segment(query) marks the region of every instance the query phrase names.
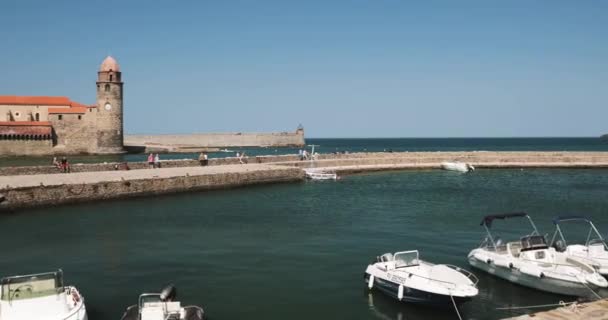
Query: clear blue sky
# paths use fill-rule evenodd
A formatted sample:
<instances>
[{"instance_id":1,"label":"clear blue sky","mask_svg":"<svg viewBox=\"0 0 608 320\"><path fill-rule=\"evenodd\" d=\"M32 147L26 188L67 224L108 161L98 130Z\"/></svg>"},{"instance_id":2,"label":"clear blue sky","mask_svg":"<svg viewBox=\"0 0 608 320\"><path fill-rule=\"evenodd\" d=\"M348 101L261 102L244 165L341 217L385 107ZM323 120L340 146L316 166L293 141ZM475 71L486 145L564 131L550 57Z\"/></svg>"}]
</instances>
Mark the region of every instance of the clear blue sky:
<instances>
[{"instance_id":1,"label":"clear blue sky","mask_svg":"<svg viewBox=\"0 0 608 320\"><path fill-rule=\"evenodd\" d=\"M85 104L95 102L95 79L98 66L107 54L113 55L121 65L125 86L125 132L130 133L172 133L226 131L292 131L302 122L309 137L597 136L608 131L608 1L407 1L403 0L303 1L50 1L4 0L0 2L0 94L33 95L65 95Z\"/></svg>"}]
</instances>

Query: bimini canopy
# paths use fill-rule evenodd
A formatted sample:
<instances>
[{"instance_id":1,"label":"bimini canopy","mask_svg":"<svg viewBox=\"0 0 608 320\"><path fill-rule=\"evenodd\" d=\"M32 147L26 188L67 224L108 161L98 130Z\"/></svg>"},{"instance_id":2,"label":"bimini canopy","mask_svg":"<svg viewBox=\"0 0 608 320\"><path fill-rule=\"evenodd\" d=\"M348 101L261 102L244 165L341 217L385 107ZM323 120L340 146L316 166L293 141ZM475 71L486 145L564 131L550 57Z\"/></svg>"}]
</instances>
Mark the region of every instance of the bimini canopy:
<instances>
[{"instance_id":1,"label":"bimini canopy","mask_svg":"<svg viewBox=\"0 0 608 320\"><path fill-rule=\"evenodd\" d=\"M514 213L510 213L498 214L488 215L483 218L480 224L482 226L486 225L489 229L492 225L492 221L496 219L503 219L517 217L526 217L528 213L522 212L516 212Z\"/></svg>"},{"instance_id":2,"label":"bimini canopy","mask_svg":"<svg viewBox=\"0 0 608 320\"><path fill-rule=\"evenodd\" d=\"M560 216L556 217L553 219L553 223L557 225L557 224L561 222L576 221L591 222L589 218L582 216L570 215L572 216Z\"/></svg>"}]
</instances>

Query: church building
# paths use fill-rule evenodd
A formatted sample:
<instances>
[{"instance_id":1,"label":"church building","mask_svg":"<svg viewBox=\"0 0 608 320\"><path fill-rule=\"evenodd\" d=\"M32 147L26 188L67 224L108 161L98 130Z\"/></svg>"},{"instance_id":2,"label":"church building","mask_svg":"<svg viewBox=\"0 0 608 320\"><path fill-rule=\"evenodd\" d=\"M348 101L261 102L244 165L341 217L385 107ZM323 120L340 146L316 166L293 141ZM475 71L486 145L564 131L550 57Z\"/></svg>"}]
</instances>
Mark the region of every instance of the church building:
<instances>
[{"instance_id":1,"label":"church building","mask_svg":"<svg viewBox=\"0 0 608 320\"><path fill-rule=\"evenodd\" d=\"M109 56L102 62L98 72L96 85L96 104L88 105L73 101L67 97L47 96L20 96L0 95L0 155L47 155L86 154L110 154L123 152L123 86L122 77L119 65L115 59Z\"/></svg>"}]
</instances>

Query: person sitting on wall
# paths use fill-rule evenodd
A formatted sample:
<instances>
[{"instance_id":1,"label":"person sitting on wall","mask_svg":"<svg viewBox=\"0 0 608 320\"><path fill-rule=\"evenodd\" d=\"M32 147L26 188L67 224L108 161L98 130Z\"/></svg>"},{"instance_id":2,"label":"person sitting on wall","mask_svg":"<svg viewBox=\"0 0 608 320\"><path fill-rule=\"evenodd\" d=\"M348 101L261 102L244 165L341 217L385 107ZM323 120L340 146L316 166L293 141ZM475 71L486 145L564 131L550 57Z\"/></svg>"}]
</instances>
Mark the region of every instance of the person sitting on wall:
<instances>
[{"instance_id":1,"label":"person sitting on wall","mask_svg":"<svg viewBox=\"0 0 608 320\"><path fill-rule=\"evenodd\" d=\"M68 173L70 172L70 168L69 163L66 157L64 156L61 161L61 169L63 173Z\"/></svg>"},{"instance_id":2,"label":"person sitting on wall","mask_svg":"<svg viewBox=\"0 0 608 320\"><path fill-rule=\"evenodd\" d=\"M204 159L203 158L204 164L202 165L207 166L208 164L208 157L207 153L203 153Z\"/></svg>"},{"instance_id":3,"label":"person sitting on wall","mask_svg":"<svg viewBox=\"0 0 608 320\"><path fill-rule=\"evenodd\" d=\"M59 169L60 169L61 166L58 160L57 161L57 157L53 157L52 164L54 166Z\"/></svg>"}]
</instances>

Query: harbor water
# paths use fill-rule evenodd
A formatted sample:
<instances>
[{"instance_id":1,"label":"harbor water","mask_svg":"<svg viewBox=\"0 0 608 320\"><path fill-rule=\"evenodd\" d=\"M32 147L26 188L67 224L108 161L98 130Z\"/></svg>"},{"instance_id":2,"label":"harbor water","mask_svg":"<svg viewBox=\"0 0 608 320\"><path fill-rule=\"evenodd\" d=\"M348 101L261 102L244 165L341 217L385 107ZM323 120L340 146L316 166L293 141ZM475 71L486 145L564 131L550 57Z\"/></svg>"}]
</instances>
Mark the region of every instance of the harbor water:
<instances>
[{"instance_id":1,"label":"harbor water","mask_svg":"<svg viewBox=\"0 0 608 320\"><path fill-rule=\"evenodd\" d=\"M64 269L66 283L76 285L85 295L90 320L119 319L126 307L136 303L139 293L154 291L171 282L178 287L178 296L183 303L202 305L211 319L458 319L453 309L440 310L408 305L386 298L379 292L368 292L363 281L363 273L369 262L382 253L414 249L420 250L421 258L432 262L452 264L469 268L466 258L468 252L479 244L485 234L479 223L484 214L525 211L531 215L542 233L552 233L551 217L561 214L581 214L591 217L602 234L608 231L608 170L480 170L467 174L431 170L377 173L349 176L335 182L313 182L260 186L228 190L100 202L31 210L0 216L0 240L4 245L0 276ZM464 319L498 319L539 309L500 310L496 308L554 303L573 299L521 287L473 270L479 279L480 295L460 308ZM503 233L504 240L516 238L530 231L527 225L514 221L515 231ZM498 231L512 221L497 221L495 225Z\"/></svg>"},{"instance_id":2,"label":"harbor water","mask_svg":"<svg viewBox=\"0 0 608 320\"><path fill-rule=\"evenodd\" d=\"M308 145L315 145L315 152L324 153L382 152L451 151L608 151L608 141L599 138L585 137L569 137L564 138L344 138L340 139L330 138L310 138L305 140ZM235 157L237 152L248 156L297 154L300 148L288 148L262 147L256 148L244 147L224 148L223 151L209 153L209 158ZM122 155L74 155L67 158L72 163L124 162L146 161L147 154L124 154ZM41 157L0 157L0 166L48 165L52 163L52 157L45 156ZM199 153L178 153L176 154L163 154L159 157L164 160L171 159L198 159ZM311 151L311 147L307 146L308 151Z\"/></svg>"}]
</instances>

